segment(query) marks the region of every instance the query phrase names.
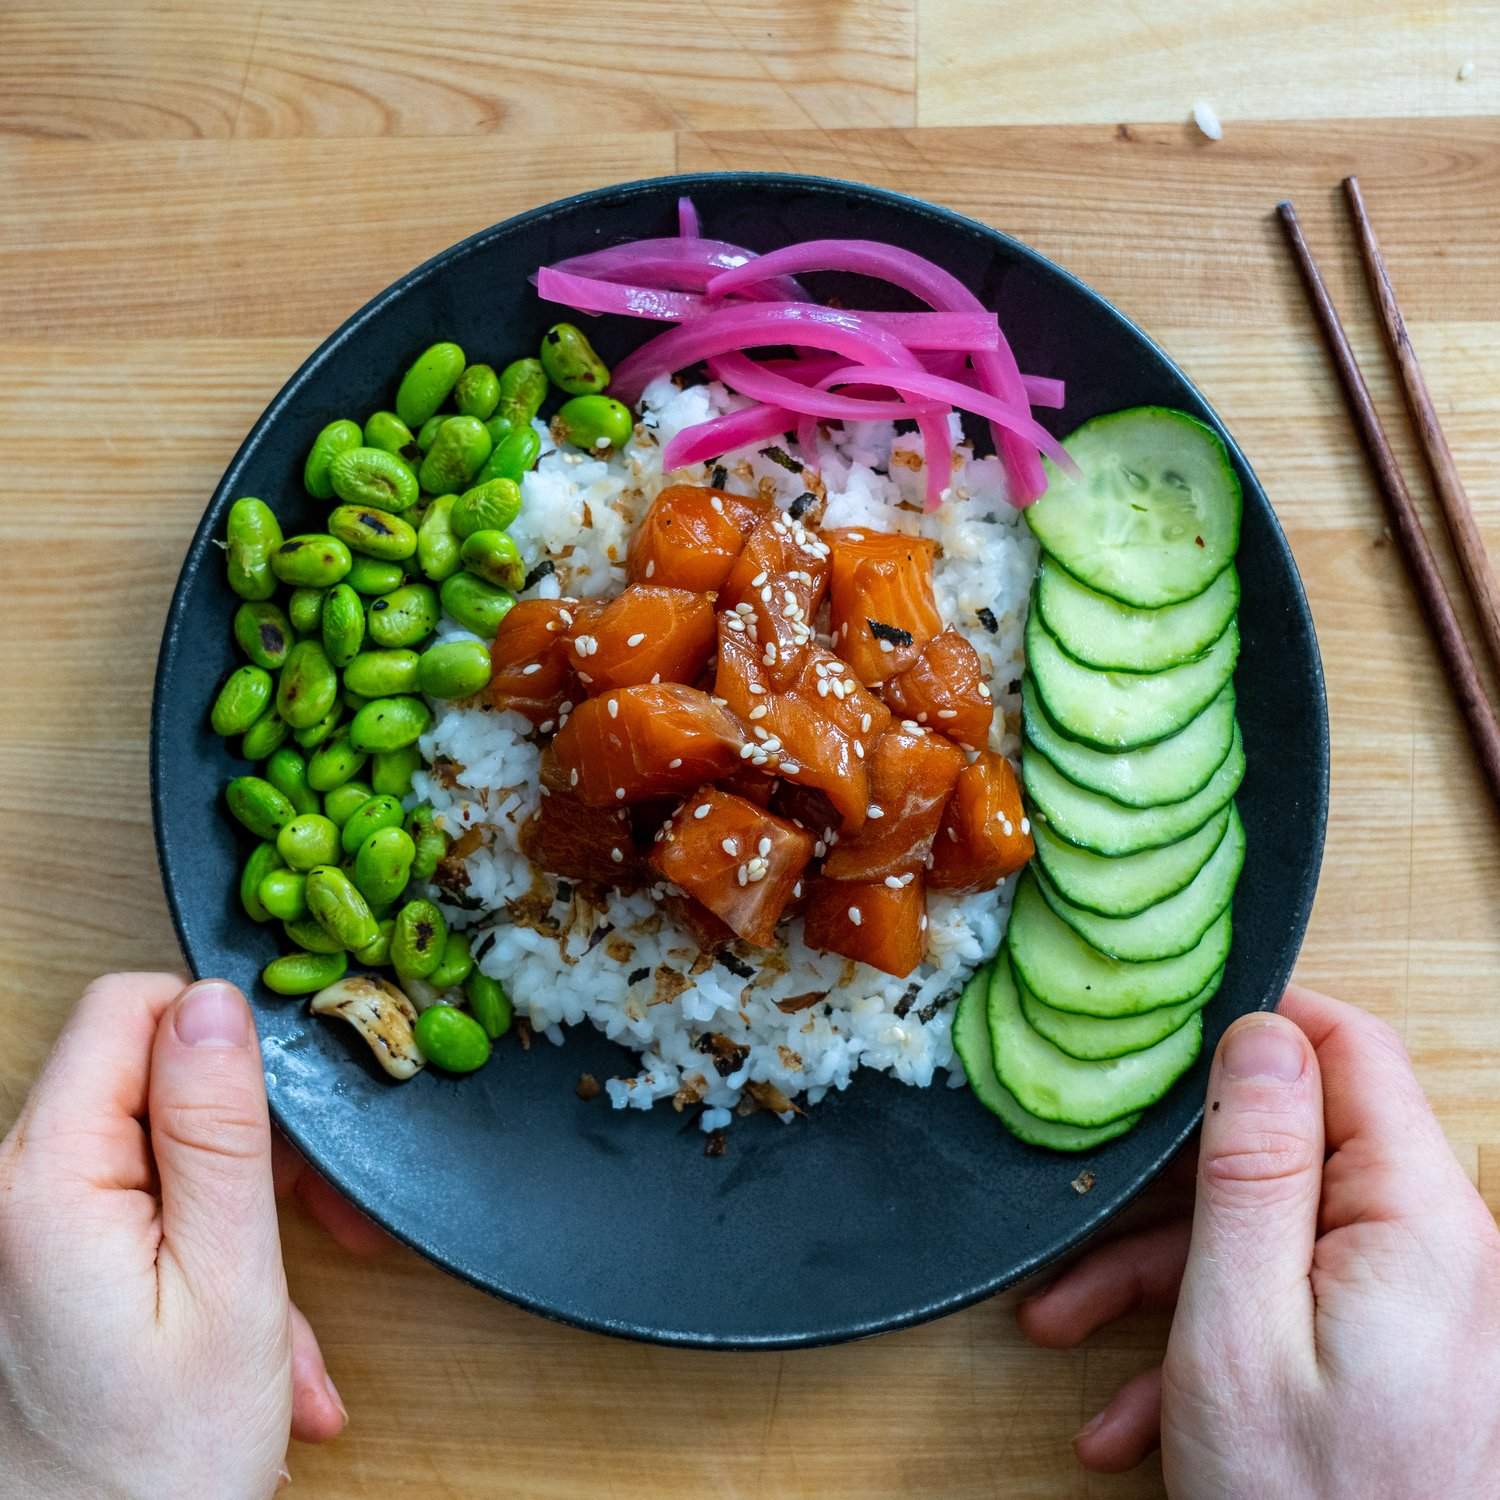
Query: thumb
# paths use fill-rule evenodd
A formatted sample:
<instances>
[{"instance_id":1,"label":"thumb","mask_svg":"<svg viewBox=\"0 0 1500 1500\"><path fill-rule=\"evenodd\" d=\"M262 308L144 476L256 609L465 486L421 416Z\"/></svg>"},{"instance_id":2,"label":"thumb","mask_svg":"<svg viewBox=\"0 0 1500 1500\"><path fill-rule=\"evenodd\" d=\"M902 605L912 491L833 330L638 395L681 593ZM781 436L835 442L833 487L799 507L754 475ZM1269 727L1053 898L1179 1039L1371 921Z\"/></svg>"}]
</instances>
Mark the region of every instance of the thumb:
<instances>
[{"instance_id":1,"label":"thumb","mask_svg":"<svg viewBox=\"0 0 1500 1500\"><path fill-rule=\"evenodd\" d=\"M178 1270L195 1302L207 1300L238 1308L260 1305L274 1307L284 1301L284 1283L271 1168L271 1134L257 1038L248 1006L238 990L222 981L207 980L188 987L161 1019L154 1041L149 1092L151 1140L160 1182L163 1238L159 1262L165 1275Z\"/></svg>"},{"instance_id":2,"label":"thumb","mask_svg":"<svg viewBox=\"0 0 1500 1500\"><path fill-rule=\"evenodd\" d=\"M1321 1079L1315 1050L1297 1025L1272 1013L1237 1020L1221 1041L1210 1076L1201 1141L1193 1233L1173 1333L1174 1354L1186 1353L1182 1343L1202 1345L1191 1352L1220 1366L1228 1359L1239 1363L1238 1378L1254 1374L1253 1357L1270 1358L1283 1371L1315 1367L1311 1270L1321 1187L1324 1137Z\"/></svg>"}]
</instances>

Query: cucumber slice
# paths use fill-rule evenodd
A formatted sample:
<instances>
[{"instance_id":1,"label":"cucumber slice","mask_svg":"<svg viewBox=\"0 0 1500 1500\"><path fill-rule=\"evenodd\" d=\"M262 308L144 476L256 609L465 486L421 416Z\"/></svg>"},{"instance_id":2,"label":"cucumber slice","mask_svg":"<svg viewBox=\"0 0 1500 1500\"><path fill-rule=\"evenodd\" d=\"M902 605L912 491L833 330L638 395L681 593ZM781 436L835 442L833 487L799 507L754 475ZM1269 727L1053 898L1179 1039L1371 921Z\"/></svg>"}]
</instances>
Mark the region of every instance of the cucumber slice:
<instances>
[{"instance_id":1,"label":"cucumber slice","mask_svg":"<svg viewBox=\"0 0 1500 1500\"><path fill-rule=\"evenodd\" d=\"M1093 947L1114 958L1130 962L1145 962L1178 956L1194 948L1210 926L1230 904L1245 857L1245 835L1237 812L1231 807L1228 826L1220 844L1192 882L1176 894L1142 912L1128 917L1103 916L1073 906L1051 886L1043 871L1035 872L1039 887L1050 908Z\"/></svg>"},{"instance_id":2,"label":"cucumber slice","mask_svg":"<svg viewBox=\"0 0 1500 1500\"><path fill-rule=\"evenodd\" d=\"M1239 541L1242 492L1226 448L1211 429L1181 411L1147 405L1097 417L1080 426L1063 444L1081 472L1077 479L1047 462L1048 489L1024 514L1042 548L1084 585L1129 605L1148 609L1184 601L1202 593L1231 562Z\"/></svg>"},{"instance_id":3,"label":"cucumber slice","mask_svg":"<svg viewBox=\"0 0 1500 1500\"><path fill-rule=\"evenodd\" d=\"M1032 827L1038 862L1050 882L1073 906L1105 916L1126 918L1164 901L1188 885L1219 846L1229 821L1228 806L1193 833L1173 844L1113 858L1086 851L1061 839L1044 820L1034 820Z\"/></svg>"},{"instance_id":4,"label":"cucumber slice","mask_svg":"<svg viewBox=\"0 0 1500 1500\"><path fill-rule=\"evenodd\" d=\"M1199 791L1224 761L1232 747L1235 721L1235 695L1232 683L1226 684L1217 697L1184 728L1166 740L1130 751L1106 752L1065 737L1047 717L1029 675L1022 680L1023 720L1027 737L1069 781L1131 807L1157 806L1183 800Z\"/></svg>"},{"instance_id":5,"label":"cucumber slice","mask_svg":"<svg viewBox=\"0 0 1500 1500\"><path fill-rule=\"evenodd\" d=\"M1024 988L1020 990L1023 1015L1032 1029L1069 1056L1084 1060L1098 1060L1121 1056L1151 1047L1184 1025L1213 998L1222 983L1223 973L1221 969L1197 996L1181 1004L1113 1020L1074 1015L1044 1004Z\"/></svg>"},{"instance_id":6,"label":"cucumber slice","mask_svg":"<svg viewBox=\"0 0 1500 1500\"><path fill-rule=\"evenodd\" d=\"M1057 728L1070 737L1109 752L1149 745L1176 734L1212 702L1232 677L1239 653L1239 631L1234 619L1204 655L1182 665L1155 673L1131 674L1098 672L1067 655L1034 608L1029 614L1025 637L1026 657L1040 701Z\"/></svg>"},{"instance_id":7,"label":"cucumber slice","mask_svg":"<svg viewBox=\"0 0 1500 1500\"><path fill-rule=\"evenodd\" d=\"M1223 632L1238 608L1241 591L1234 565L1225 568L1202 593L1183 603L1150 610L1140 610L1104 596L1076 581L1058 564L1044 557L1036 577L1034 603L1048 629L1071 656L1098 670L1151 672L1182 664L1204 653Z\"/></svg>"},{"instance_id":8,"label":"cucumber slice","mask_svg":"<svg viewBox=\"0 0 1500 1500\"><path fill-rule=\"evenodd\" d=\"M1003 953L991 970L987 1012L996 1076L1026 1110L1042 1119L1075 1126L1097 1127L1144 1109L1161 1098L1197 1057L1202 1045L1202 1017L1196 1011L1183 1026L1150 1048L1115 1058L1084 1061L1069 1056L1032 1030L1024 1018L1017 979Z\"/></svg>"},{"instance_id":9,"label":"cucumber slice","mask_svg":"<svg viewBox=\"0 0 1500 1500\"><path fill-rule=\"evenodd\" d=\"M1033 876L1027 873L1019 883L1007 935L1007 945L1019 976L1028 989L1044 1003L1071 1013L1109 1018L1133 1015L1181 1003L1197 995L1225 963L1230 947L1232 924L1230 912L1224 912L1189 953L1153 962L1129 963L1108 957L1090 946L1049 908Z\"/></svg>"},{"instance_id":10,"label":"cucumber slice","mask_svg":"<svg viewBox=\"0 0 1500 1500\"><path fill-rule=\"evenodd\" d=\"M1237 727L1229 756L1200 791L1183 801L1151 808L1131 809L1068 781L1032 743L1022 746L1022 776L1028 796L1056 834L1079 847L1108 856L1119 856L1168 845L1185 838L1228 804L1237 790L1245 770L1242 739Z\"/></svg>"},{"instance_id":11,"label":"cucumber slice","mask_svg":"<svg viewBox=\"0 0 1500 1500\"><path fill-rule=\"evenodd\" d=\"M1140 1114L1129 1114L1100 1127L1085 1129L1041 1119L1025 1110L995 1075L987 1015L989 965L978 970L963 993L953 1019L952 1041L976 1099L995 1115L1010 1132L1028 1144L1067 1153L1089 1150L1124 1133L1138 1121Z\"/></svg>"}]
</instances>

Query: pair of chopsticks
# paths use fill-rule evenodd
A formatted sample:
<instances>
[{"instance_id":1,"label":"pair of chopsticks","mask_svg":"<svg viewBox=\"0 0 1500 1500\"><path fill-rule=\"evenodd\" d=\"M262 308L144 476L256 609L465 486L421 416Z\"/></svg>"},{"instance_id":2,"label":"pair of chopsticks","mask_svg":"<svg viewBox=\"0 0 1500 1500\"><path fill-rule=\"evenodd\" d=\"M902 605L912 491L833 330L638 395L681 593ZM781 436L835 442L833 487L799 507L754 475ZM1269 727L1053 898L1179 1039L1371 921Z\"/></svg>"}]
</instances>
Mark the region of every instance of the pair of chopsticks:
<instances>
[{"instance_id":1,"label":"pair of chopsticks","mask_svg":"<svg viewBox=\"0 0 1500 1500\"><path fill-rule=\"evenodd\" d=\"M1352 415L1377 478L1393 532L1400 545L1493 797L1500 805L1500 728L1413 502L1335 308L1302 233L1292 203L1283 200L1278 212L1336 368ZM1500 592L1468 500L1437 417L1355 177L1343 181L1372 295L1379 308L1386 338L1401 377L1407 405L1430 470L1456 556L1494 664L1500 670Z\"/></svg>"}]
</instances>

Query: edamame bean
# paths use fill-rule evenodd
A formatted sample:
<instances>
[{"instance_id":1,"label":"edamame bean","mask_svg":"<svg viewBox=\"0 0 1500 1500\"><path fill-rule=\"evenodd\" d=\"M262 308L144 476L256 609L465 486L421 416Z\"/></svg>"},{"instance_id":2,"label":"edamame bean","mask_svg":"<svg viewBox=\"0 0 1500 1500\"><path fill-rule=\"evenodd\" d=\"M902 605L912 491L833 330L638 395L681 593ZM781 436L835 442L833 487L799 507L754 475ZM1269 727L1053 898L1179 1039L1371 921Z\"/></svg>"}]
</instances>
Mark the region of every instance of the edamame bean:
<instances>
[{"instance_id":1,"label":"edamame bean","mask_svg":"<svg viewBox=\"0 0 1500 1500\"><path fill-rule=\"evenodd\" d=\"M329 516L329 531L347 544L353 552L388 561L400 561L412 556L417 550L417 532L410 524L393 513L370 507L349 505L336 508Z\"/></svg>"},{"instance_id":2,"label":"edamame bean","mask_svg":"<svg viewBox=\"0 0 1500 1500\"><path fill-rule=\"evenodd\" d=\"M451 413L444 413L440 412L429 418L422 426L418 434L418 448L422 454L428 452L436 438L438 431Z\"/></svg>"},{"instance_id":3,"label":"edamame bean","mask_svg":"<svg viewBox=\"0 0 1500 1500\"><path fill-rule=\"evenodd\" d=\"M294 589L288 599L288 616L293 629L300 636L310 636L318 633L321 625L321 616L326 590L322 588L304 587Z\"/></svg>"},{"instance_id":4,"label":"edamame bean","mask_svg":"<svg viewBox=\"0 0 1500 1500\"><path fill-rule=\"evenodd\" d=\"M604 395L584 395L571 398L560 408L553 420L552 430L557 439L593 453L604 453L624 446L633 434L634 420L630 410L620 402Z\"/></svg>"},{"instance_id":5,"label":"edamame bean","mask_svg":"<svg viewBox=\"0 0 1500 1500\"><path fill-rule=\"evenodd\" d=\"M509 416L514 426L526 426L539 412L548 395L548 378L542 362L535 358L522 358L510 363L500 374L500 402L497 414Z\"/></svg>"},{"instance_id":6,"label":"edamame bean","mask_svg":"<svg viewBox=\"0 0 1500 1500\"><path fill-rule=\"evenodd\" d=\"M374 908L385 907L399 898L408 884L415 848L412 837L400 826L387 826L373 831L359 847L355 857L353 873L354 883Z\"/></svg>"},{"instance_id":7,"label":"edamame bean","mask_svg":"<svg viewBox=\"0 0 1500 1500\"><path fill-rule=\"evenodd\" d=\"M463 371L452 392L454 403L460 413L486 421L495 410L500 398L499 379L491 365L481 363L470 365Z\"/></svg>"},{"instance_id":8,"label":"edamame bean","mask_svg":"<svg viewBox=\"0 0 1500 1500\"><path fill-rule=\"evenodd\" d=\"M281 867L271 871L262 878L258 891L259 900L266 911L273 917L284 922L299 921L309 914L305 898L306 874Z\"/></svg>"},{"instance_id":9,"label":"edamame bean","mask_svg":"<svg viewBox=\"0 0 1500 1500\"><path fill-rule=\"evenodd\" d=\"M360 446L362 439L361 428L351 420L340 419L330 423L319 432L308 454L304 468L304 486L308 494L319 500L329 500L334 493L329 474L330 466L337 457Z\"/></svg>"},{"instance_id":10,"label":"edamame bean","mask_svg":"<svg viewBox=\"0 0 1500 1500\"><path fill-rule=\"evenodd\" d=\"M411 789L413 776L422 764L420 749L414 744L394 751L380 753L373 756L371 764L371 783L376 793L403 798Z\"/></svg>"},{"instance_id":11,"label":"edamame bean","mask_svg":"<svg viewBox=\"0 0 1500 1500\"><path fill-rule=\"evenodd\" d=\"M386 697L415 691L419 680L419 654L406 648L385 650L368 650L355 657L345 669L344 681L347 687L367 698Z\"/></svg>"},{"instance_id":12,"label":"edamame bean","mask_svg":"<svg viewBox=\"0 0 1500 1500\"><path fill-rule=\"evenodd\" d=\"M309 911L317 923L345 949L357 950L376 940L379 934L378 925L365 898L343 870L330 864L309 871L306 894Z\"/></svg>"},{"instance_id":13,"label":"edamame bean","mask_svg":"<svg viewBox=\"0 0 1500 1500\"><path fill-rule=\"evenodd\" d=\"M417 1045L428 1061L451 1073L470 1073L482 1067L490 1058L492 1049L490 1040L482 1026L470 1015L450 1005L434 1005L420 1015L413 1031Z\"/></svg>"},{"instance_id":14,"label":"edamame bean","mask_svg":"<svg viewBox=\"0 0 1500 1500\"><path fill-rule=\"evenodd\" d=\"M395 413L387 411L376 411L366 421L363 432L363 446L389 452L410 464L419 457L414 435L409 427Z\"/></svg>"},{"instance_id":15,"label":"edamame bean","mask_svg":"<svg viewBox=\"0 0 1500 1500\"><path fill-rule=\"evenodd\" d=\"M430 804L423 803L412 809L406 820L406 827L413 839L416 852L413 863L412 878L425 883L431 879L439 863L446 855L449 845L449 838L437 825L434 811Z\"/></svg>"},{"instance_id":16,"label":"edamame bean","mask_svg":"<svg viewBox=\"0 0 1500 1500\"><path fill-rule=\"evenodd\" d=\"M432 501L417 533L417 553L419 565L427 578L439 584L459 569L459 541L452 528L451 517L456 501L456 496L444 495Z\"/></svg>"},{"instance_id":17,"label":"edamame bean","mask_svg":"<svg viewBox=\"0 0 1500 1500\"><path fill-rule=\"evenodd\" d=\"M410 584L371 601L368 612L368 635L376 645L389 648L410 647L425 639L435 629L439 616L438 600L432 588L424 584Z\"/></svg>"},{"instance_id":18,"label":"edamame bean","mask_svg":"<svg viewBox=\"0 0 1500 1500\"><path fill-rule=\"evenodd\" d=\"M349 505L374 507L391 512L404 511L414 505L420 496L417 476L404 460L382 449L361 446L339 456L330 467L329 476L335 496Z\"/></svg>"},{"instance_id":19,"label":"edamame bean","mask_svg":"<svg viewBox=\"0 0 1500 1500\"><path fill-rule=\"evenodd\" d=\"M454 640L431 645L421 656L419 662L419 685L422 692L431 697L454 699L470 697L488 685L492 674L490 650L483 642L471 640Z\"/></svg>"},{"instance_id":20,"label":"edamame bean","mask_svg":"<svg viewBox=\"0 0 1500 1500\"><path fill-rule=\"evenodd\" d=\"M345 945L328 931L314 918L309 915L301 919L283 923L283 931L291 942L306 952L317 954L336 954L345 952Z\"/></svg>"},{"instance_id":21,"label":"edamame bean","mask_svg":"<svg viewBox=\"0 0 1500 1500\"><path fill-rule=\"evenodd\" d=\"M479 636L493 640L500 624L515 602L511 594L468 572L460 572L445 580L441 587L440 595L443 610L461 626Z\"/></svg>"},{"instance_id":22,"label":"edamame bean","mask_svg":"<svg viewBox=\"0 0 1500 1500\"><path fill-rule=\"evenodd\" d=\"M239 889L241 903L247 915L255 922L262 923L269 921L274 914L265 905L259 894L260 886L268 876L283 869L285 863L273 842L262 841L252 851L242 868Z\"/></svg>"},{"instance_id":23,"label":"edamame bean","mask_svg":"<svg viewBox=\"0 0 1500 1500\"><path fill-rule=\"evenodd\" d=\"M485 420L485 426L491 437L493 443L498 446L502 441L516 426L514 418L507 411L501 410Z\"/></svg>"},{"instance_id":24,"label":"edamame bean","mask_svg":"<svg viewBox=\"0 0 1500 1500\"><path fill-rule=\"evenodd\" d=\"M437 907L428 900L418 899L406 903L396 915L391 947L391 958L398 974L404 978L427 978L440 962L447 935L446 923Z\"/></svg>"},{"instance_id":25,"label":"edamame bean","mask_svg":"<svg viewBox=\"0 0 1500 1500\"><path fill-rule=\"evenodd\" d=\"M215 732L225 737L244 733L260 718L270 703L273 689L271 674L259 666L247 665L234 670L221 689L211 710L211 724Z\"/></svg>"},{"instance_id":26,"label":"edamame bean","mask_svg":"<svg viewBox=\"0 0 1500 1500\"><path fill-rule=\"evenodd\" d=\"M274 707L270 706L245 733L241 743L241 753L244 758L253 761L260 761L269 757L287 738L289 727Z\"/></svg>"},{"instance_id":27,"label":"edamame bean","mask_svg":"<svg viewBox=\"0 0 1500 1500\"><path fill-rule=\"evenodd\" d=\"M473 970L474 963L470 950L468 938L463 934L450 930L447 935L439 963L426 980L438 991L446 991L462 984Z\"/></svg>"},{"instance_id":28,"label":"edamame bean","mask_svg":"<svg viewBox=\"0 0 1500 1500\"><path fill-rule=\"evenodd\" d=\"M414 742L431 726L432 714L423 700L408 695L374 699L356 714L350 725L350 741L357 749L378 752L397 750Z\"/></svg>"},{"instance_id":29,"label":"edamame bean","mask_svg":"<svg viewBox=\"0 0 1500 1500\"><path fill-rule=\"evenodd\" d=\"M295 749L286 745L278 749L268 758L263 774L265 778L289 799L297 813L318 812L320 804L317 792L309 784L307 759Z\"/></svg>"},{"instance_id":30,"label":"edamame bean","mask_svg":"<svg viewBox=\"0 0 1500 1500\"><path fill-rule=\"evenodd\" d=\"M278 712L294 730L310 729L321 721L337 704L339 684L337 672L320 643L305 639L293 647L281 672L277 690L276 704Z\"/></svg>"},{"instance_id":31,"label":"edamame bean","mask_svg":"<svg viewBox=\"0 0 1500 1500\"><path fill-rule=\"evenodd\" d=\"M340 692L340 702L351 714L356 713L371 699L367 696L359 694L345 687Z\"/></svg>"},{"instance_id":32,"label":"edamame bean","mask_svg":"<svg viewBox=\"0 0 1500 1500\"><path fill-rule=\"evenodd\" d=\"M233 618L233 635L240 648L254 665L272 672L282 666L292 643L290 622L277 604L266 601L247 601L238 607Z\"/></svg>"},{"instance_id":33,"label":"edamame bean","mask_svg":"<svg viewBox=\"0 0 1500 1500\"><path fill-rule=\"evenodd\" d=\"M356 776L365 763L367 755L350 745L347 731L338 731L315 751L308 764L307 776L309 786L316 792L327 793L346 783Z\"/></svg>"},{"instance_id":34,"label":"edamame bean","mask_svg":"<svg viewBox=\"0 0 1500 1500\"><path fill-rule=\"evenodd\" d=\"M475 417L458 415L447 418L442 424L421 465L419 476L422 489L431 494L438 495L458 492L468 485L490 455L493 444L485 425Z\"/></svg>"},{"instance_id":35,"label":"edamame bean","mask_svg":"<svg viewBox=\"0 0 1500 1500\"><path fill-rule=\"evenodd\" d=\"M450 523L454 535L462 541L479 530L504 530L515 520L521 509L522 497L516 481L501 477L467 489L453 504Z\"/></svg>"},{"instance_id":36,"label":"edamame bean","mask_svg":"<svg viewBox=\"0 0 1500 1500\"><path fill-rule=\"evenodd\" d=\"M371 834L384 828L398 827L402 824L404 815L399 798L389 794L373 796L345 822L340 833L342 848L347 854L355 854Z\"/></svg>"},{"instance_id":37,"label":"edamame bean","mask_svg":"<svg viewBox=\"0 0 1500 1500\"><path fill-rule=\"evenodd\" d=\"M542 340L540 352L541 364L552 383L571 395L601 391L609 384L610 370L594 350L586 336L574 324L558 323L548 329Z\"/></svg>"},{"instance_id":38,"label":"edamame bean","mask_svg":"<svg viewBox=\"0 0 1500 1500\"><path fill-rule=\"evenodd\" d=\"M344 712L344 705L336 700L324 716L308 728L296 730L293 737L298 746L305 751L314 751L322 745L333 735L340 723Z\"/></svg>"},{"instance_id":39,"label":"edamame bean","mask_svg":"<svg viewBox=\"0 0 1500 1500\"><path fill-rule=\"evenodd\" d=\"M526 575L526 568L516 545L506 532L490 529L472 532L463 542L460 557L465 569L498 587L514 592L520 590Z\"/></svg>"},{"instance_id":40,"label":"edamame bean","mask_svg":"<svg viewBox=\"0 0 1500 1500\"><path fill-rule=\"evenodd\" d=\"M290 870L306 872L317 866L331 864L337 860L340 851L339 830L328 817L315 813L296 815L282 827L276 837L277 847Z\"/></svg>"},{"instance_id":41,"label":"edamame bean","mask_svg":"<svg viewBox=\"0 0 1500 1500\"><path fill-rule=\"evenodd\" d=\"M355 958L361 965L369 967L383 967L389 964L391 939L394 929L394 918L388 918L378 923L376 939L355 953Z\"/></svg>"},{"instance_id":42,"label":"edamame bean","mask_svg":"<svg viewBox=\"0 0 1500 1500\"><path fill-rule=\"evenodd\" d=\"M374 795L372 787L363 781L350 780L330 789L324 796L324 814L341 829L348 819Z\"/></svg>"},{"instance_id":43,"label":"edamame bean","mask_svg":"<svg viewBox=\"0 0 1500 1500\"><path fill-rule=\"evenodd\" d=\"M348 583L340 583L329 590L322 613L322 637L324 652L335 668L345 667L354 658L363 642L366 628L364 600Z\"/></svg>"},{"instance_id":44,"label":"edamame bean","mask_svg":"<svg viewBox=\"0 0 1500 1500\"><path fill-rule=\"evenodd\" d=\"M513 1017L513 1006L501 983L475 968L465 982L465 993L470 1009L485 1032L493 1041L510 1031Z\"/></svg>"},{"instance_id":45,"label":"edamame bean","mask_svg":"<svg viewBox=\"0 0 1500 1500\"><path fill-rule=\"evenodd\" d=\"M327 588L343 579L348 572L352 561L350 551L343 542L328 534L313 533L296 536L285 541L271 553L271 567L277 578L293 587Z\"/></svg>"},{"instance_id":46,"label":"edamame bean","mask_svg":"<svg viewBox=\"0 0 1500 1500\"><path fill-rule=\"evenodd\" d=\"M256 837L269 841L276 840L282 828L293 819L295 812L289 800L269 782L258 776L246 775L231 779L226 788L226 799L231 813Z\"/></svg>"},{"instance_id":47,"label":"edamame bean","mask_svg":"<svg viewBox=\"0 0 1500 1500\"><path fill-rule=\"evenodd\" d=\"M315 954L303 952L283 956L272 961L263 969L261 977L264 984L275 993L287 996L297 996L316 993L343 978L348 968L347 955L341 952L334 954Z\"/></svg>"},{"instance_id":48,"label":"edamame bean","mask_svg":"<svg viewBox=\"0 0 1500 1500\"><path fill-rule=\"evenodd\" d=\"M234 502L228 514L226 530L227 551L226 558L228 582L235 593L248 600L261 601L271 598L276 589L276 577L270 563L271 554L282 544L282 532L273 512L260 499L245 497Z\"/></svg>"},{"instance_id":49,"label":"edamame bean","mask_svg":"<svg viewBox=\"0 0 1500 1500\"><path fill-rule=\"evenodd\" d=\"M396 398L396 411L402 421L413 430L419 429L439 408L457 383L465 367L466 361L462 348L453 342L440 342L431 346L421 354L403 376Z\"/></svg>"},{"instance_id":50,"label":"edamame bean","mask_svg":"<svg viewBox=\"0 0 1500 1500\"><path fill-rule=\"evenodd\" d=\"M490 456L475 478L476 485L498 478L503 478L519 484L524 475L534 467L540 455L542 440L536 429L528 423L513 429L497 440Z\"/></svg>"},{"instance_id":51,"label":"edamame bean","mask_svg":"<svg viewBox=\"0 0 1500 1500\"><path fill-rule=\"evenodd\" d=\"M373 596L388 593L401 586L407 576L400 564L357 554L352 560L350 571L344 581L362 595Z\"/></svg>"}]
</instances>

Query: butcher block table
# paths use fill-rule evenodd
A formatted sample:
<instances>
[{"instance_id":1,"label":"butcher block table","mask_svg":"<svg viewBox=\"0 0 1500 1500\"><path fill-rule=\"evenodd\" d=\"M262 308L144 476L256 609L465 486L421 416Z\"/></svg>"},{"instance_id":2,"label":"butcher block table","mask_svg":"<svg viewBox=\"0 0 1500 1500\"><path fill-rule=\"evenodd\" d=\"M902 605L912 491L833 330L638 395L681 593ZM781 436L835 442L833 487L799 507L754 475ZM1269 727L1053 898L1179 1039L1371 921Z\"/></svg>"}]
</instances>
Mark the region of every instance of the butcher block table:
<instances>
[{"instance_id":1,"label":"butcher block table","mask_svg":"<svg viewBox=\"0 0 1500 1500\"><path fill-rule=\"evenodd\" d=\"M80 987L102 969L180 965L153 858L147 787L147 718L158 633L185 545L217 478L265 403L321 337L392 279L452 242L530 205L617 180L681 171L759 169L834 174L920 195L1013 233L1097 288L1165 345L1213 402L1252 460L1289 535L1311 599L1328 678L1333 787L1326 864L1297 977L1369 1007L1401 1030L1456 1149L1494 1207L1500 1191L1500 833L1271 211L1293 197L1427 516L1434 516L1344 224L1339 179L1359 173L1447 433L1493 552L1500 544L1500 11L1477 3L1203 0L996 6L976 0L522 0L437 6L225 0L5 0L0 12L0 424L3 446L0 720L0 1130L9 1124ZM401 1250L372 1265L347 1260L296 1210L284 1222L289 1273L352 1414L343 1439L292 1454L296 1497L522 1497L1070 1500L1160 1496L1159 1467L1098 1479L1075 1468L1070 1437L1121 1381L1160 1358L1167 1324L1142 1317L1063 1354L1024 1344L1005 1296L928 1326L852 1346L735 1356L647 1347L579 1333L482 1296ZM1190 122L1200 99L1224 121L1218 142Z\"/></svg>"}]
</instances>

